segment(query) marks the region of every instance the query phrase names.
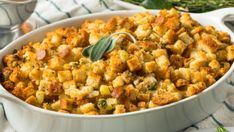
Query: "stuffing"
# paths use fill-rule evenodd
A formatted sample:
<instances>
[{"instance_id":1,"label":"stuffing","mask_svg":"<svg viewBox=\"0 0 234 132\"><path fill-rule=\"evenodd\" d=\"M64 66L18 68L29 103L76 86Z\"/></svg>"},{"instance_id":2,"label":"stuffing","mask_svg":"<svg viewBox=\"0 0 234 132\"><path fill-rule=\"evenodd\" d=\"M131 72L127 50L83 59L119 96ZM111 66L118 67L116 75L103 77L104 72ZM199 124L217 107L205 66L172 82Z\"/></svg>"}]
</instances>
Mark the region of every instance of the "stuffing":
<instances>
[{"instance_id":1,"label":"stuffing","mask_svg":"<svg viewBox=\"0 0 234 132\"><path fill-rule=\"evenodd\" d=\"M187 13L181 13L174 9L169 10L163 10L154 15L148 12L138 13L132 16L114 16L107 20L85 20L83 24L72 27L61 27L47 33L43 40L36 42L30 42L19 49L2 57L3 64L0 68L0 82L4 88L15 96L30 104L49 110L70 114L83 114L90 115L113 114L122 114L128 112L137 111L169 104L200 93L213 84L229 70L234 60L234 47L229 34L223 31L219 31L212 26L204 26L196 21ZM94 45L97 50L96 44L101 38L102 40L98 45L108 49L104 51L100 59L94 61L92 57L88 57L83 54L84 49ZM102 38L106 36L110 36L114 39L107 48ZM91 54L95 53L92 48Z\"/></svg>"}]
</instances>

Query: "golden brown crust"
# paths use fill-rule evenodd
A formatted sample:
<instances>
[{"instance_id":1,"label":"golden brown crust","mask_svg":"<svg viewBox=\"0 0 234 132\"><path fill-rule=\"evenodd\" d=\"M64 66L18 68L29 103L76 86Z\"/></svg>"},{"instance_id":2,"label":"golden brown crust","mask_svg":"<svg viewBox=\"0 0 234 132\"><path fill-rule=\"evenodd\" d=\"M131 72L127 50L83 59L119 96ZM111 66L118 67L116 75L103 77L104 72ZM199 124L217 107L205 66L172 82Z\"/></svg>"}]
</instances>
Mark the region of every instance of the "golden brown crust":
<instances>
[{"instance_id":1,"label":"golden brown crust","mask_svg":"<svg viewBox=\"0 0 234 132\"><path fill-rule=\"evenodd\" d=\"M102 114L118 114L150 108L157 107L178 101L182 99L199 93L214 83L229 70L234 59L234 47L231 42L230 35L224 32L216 30L213 26L202 26L197 22L187 13L180 13L174 9L168 11L164 10L155 15L145 12L126 17L115 16L106 21L102 20L86 21L79 27L61 27L53 31L47 33L45 38L40 42L31 42L24 46L19 50L11 54L5 55L2 60L4 65L1 69L0 77L1 83L9 92L30 104L50 110L66 113L95 115ZM82 52L85 47L95 44L100 38L117 32L127 32L133 35L137 40L136 44L126 35L122 34L113 36L117 38L116 45L113 50L105 54L100 60L93 62L88 58L83 56Z\"/></svg>"}]
</instances>

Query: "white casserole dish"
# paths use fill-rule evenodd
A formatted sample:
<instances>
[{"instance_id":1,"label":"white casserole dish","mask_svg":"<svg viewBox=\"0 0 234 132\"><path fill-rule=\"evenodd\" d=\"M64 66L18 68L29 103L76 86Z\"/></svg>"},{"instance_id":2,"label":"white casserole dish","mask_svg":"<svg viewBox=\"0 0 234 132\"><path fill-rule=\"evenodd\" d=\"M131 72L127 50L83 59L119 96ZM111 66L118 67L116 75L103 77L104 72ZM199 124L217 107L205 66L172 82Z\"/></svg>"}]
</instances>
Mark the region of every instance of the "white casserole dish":
<instances>
[{"instance_id":1,"label":"white casserole dish","mask_svg":"<svg viewBox=\"0 0 234 132\"><path fill-rule=\"evenodd\" d=\"M100 115L96 116L78 115L67 114L49 111L28 104L17 98L9 93L0 85L0 102L3 103L4 108L7 119L17 132L95 132L157 132L155 131L164 132L177 131L189 126L192 124L200 121L218 109L226 97L228 89L232 88L232 86L228 84L228 79L231 75L234 69L234 65L232 65L229 71L213 85L196 95L171 104L155 108L140 111L117 115ZM18 49L30 41L37 41L42 40L46 32L53 30L59 27L79 26L85 19L107 19L113 16L129 16L141 11L117 11L115 12L101 13L72 18L57 22L34 31L16 40L0 51L0 61L4 55L11 53L14 49ZM225 9L217 10L212 12L200 14L191 14L193 18L203 25L212 25L218 29L227 32L231 35L232 41L234 40L234 35L223 23L222 18L229 14L234 13L234 8L227 8ZM152 10L151 13L157 13L157 10Z\"/></svg>"}]
</instances>

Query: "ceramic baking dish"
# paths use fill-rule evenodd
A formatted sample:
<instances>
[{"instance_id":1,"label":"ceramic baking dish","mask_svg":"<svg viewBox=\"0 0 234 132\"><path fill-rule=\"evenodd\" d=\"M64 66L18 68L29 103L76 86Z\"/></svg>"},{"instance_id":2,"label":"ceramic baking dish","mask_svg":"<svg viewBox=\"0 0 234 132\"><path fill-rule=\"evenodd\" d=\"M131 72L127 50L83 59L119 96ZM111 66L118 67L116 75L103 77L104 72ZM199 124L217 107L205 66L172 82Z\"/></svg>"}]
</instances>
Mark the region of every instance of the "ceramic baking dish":
<instances>
[{"instance_id":1,"label":"ceramic baking dish","mask_svg":"<svg viewBox=\"0 0 234 132\"><path fill-rule=\"evenodd\" d=\"M93 116L83 115L65 114L46 110L30 105L10 94L0 85L0 101L4 107L6 118L13 127L13 128L19 132L158 132L166 132L177 131L187 127L194 123L198 122L217 110L225 99L226 98L228 89L233 87L228 83L228 79L231 75L234 69L234 65L232 65L229 71L215 83L202 92L198 94L174 103L163 106L140 111L117 115L103 115ZM143 11L131 11L118 11L101 13L71 18L48 25L29 33L11 43L6 47L0 51L0 61L4 55L11 53L15 49L19 49L23 45L31 41L40 41L44 37L46 33L60 27L78 26L86 20L101 19L107 19L113 16L129 16ZM224 25L222 20L225 16L234 12L234 8L228 8L224 9L218 10L212 12L200 14L191 14L193 18L203 25L211 25L218 29L229 33L233 42L234 38L234 34ZM156 9L148 12L150 12L154 14L158 12Z\"/></svg>"}]
</instances>

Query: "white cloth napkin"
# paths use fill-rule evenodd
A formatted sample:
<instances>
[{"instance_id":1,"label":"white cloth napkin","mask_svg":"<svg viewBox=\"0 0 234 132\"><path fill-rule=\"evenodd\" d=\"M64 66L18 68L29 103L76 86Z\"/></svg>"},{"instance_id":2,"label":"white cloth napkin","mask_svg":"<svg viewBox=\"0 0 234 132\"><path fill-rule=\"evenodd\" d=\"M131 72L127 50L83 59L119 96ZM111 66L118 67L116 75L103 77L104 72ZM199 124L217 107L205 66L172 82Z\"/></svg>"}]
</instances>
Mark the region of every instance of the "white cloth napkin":
<instances>
[{"instance_id":1,"label":"white cloth napkin","mask_svg":"<svg viewBox=\"0 0 234 132\"><path fill-rule=\"evenodd\" d=\"M124 8L122 8L117 6L112 3L112 0L39 0L36 8L34 13L32 15L28 20L28 22L39 27L52 23L59 20L68 18L97 12L101 12L119 10ZM215 128L221 125L225 125L223 126L228 127L234 126L234 88L229 90L230 91L226 100L223 104L221 108L211 115L202 121L187 128L181 131L183 131L189 132L207 128ZM7 122L2 126L4 127L3 132L15 132L15 131Z\"/></svg>"}]
</instances>

